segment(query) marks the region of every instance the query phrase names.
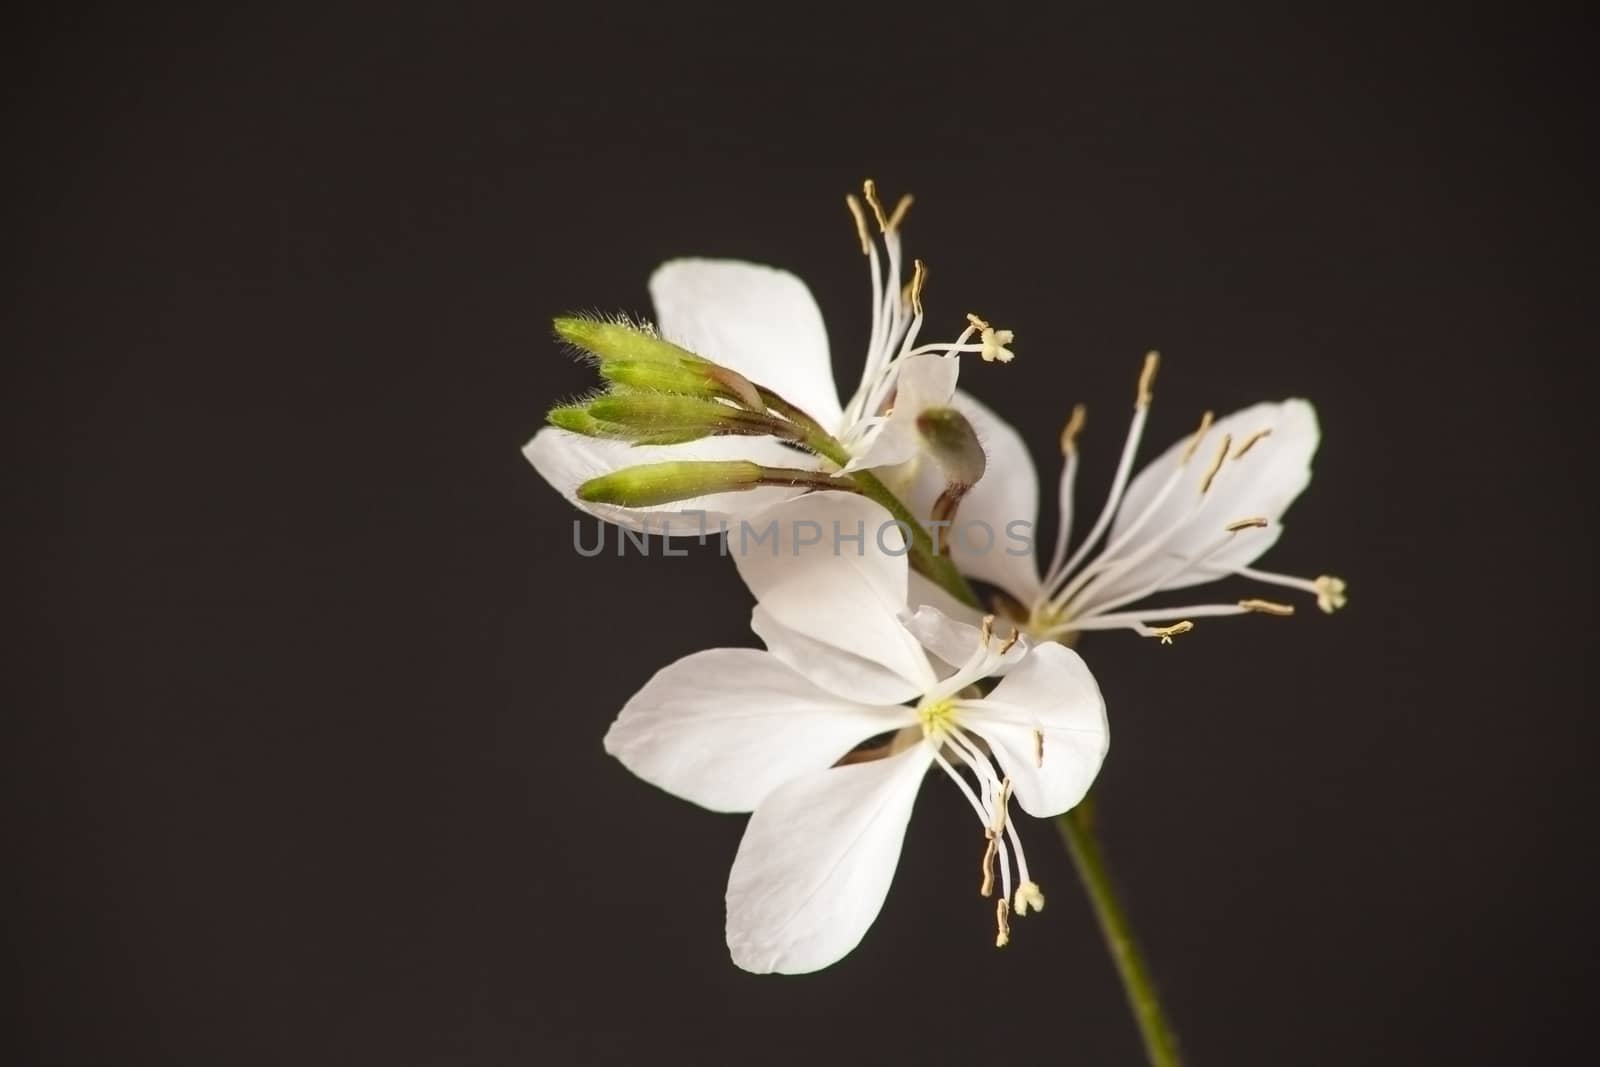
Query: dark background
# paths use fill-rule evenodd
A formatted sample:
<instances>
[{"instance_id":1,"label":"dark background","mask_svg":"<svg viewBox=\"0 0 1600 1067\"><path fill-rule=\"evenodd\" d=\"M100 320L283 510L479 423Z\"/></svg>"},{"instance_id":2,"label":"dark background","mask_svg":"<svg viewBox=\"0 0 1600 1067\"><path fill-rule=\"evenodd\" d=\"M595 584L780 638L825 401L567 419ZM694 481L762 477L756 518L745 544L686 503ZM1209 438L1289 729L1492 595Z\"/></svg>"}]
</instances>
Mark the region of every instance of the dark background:
<instances>
[{"instance_id":1,"label":"dark background","mask_svg":"<svg viewBox=\"0 0 1600 1067\"><path fill-rule=\"evenodd\" d=\"M1001 954L973 889L969 816L953 789L925 789L888 905L858 952L808 978L752 977L731 967L722 940L722 889L742 824L655 792L602 753L600 738L621 703L660 665L708 645L749 644L747 596L726 560L576 559L569 510L518 455L549 405L592 381L549 342L549 317L577 307L649 312L643 280L662 258L700 252L783 264L809 281L828 320L840 381L854 380L866 330L866 278L841 198L865 176L918 195L908 241L931 264L930 315L952 328L972 309L1019 333L1014 365L967 364L963 383L1013 417L1053 482L1056 432L1074 400L1090 404L1084 501L1108 484L1142 351L1166 353L1146 456L1190 429L1199 411L1300 394L1316 401L1325 432L1315 477L1267 566L1351 581L1346 613L1215 622L1167 649L1117 633L1084 644L1110 702L1115 742L1098 790L1111 857L1193 1063L1546 1062L1591 1031L1595 950L1591 895L1592 395L1575 384L1592 351L1592 206L1579 25L1541 16L1351 10L1314 16L1075 4L1052 25L895 5L864 13L540 13L507 6L64 11L15 27L7 47L6 372L18 555L6 735L11 809L24 817L6 880L22 1060L45 1063L298 1064L1136 1062L1138 1042L1071 869L1044 824L1024 828L1051 905Z\"/></svg>"}]
</instances>

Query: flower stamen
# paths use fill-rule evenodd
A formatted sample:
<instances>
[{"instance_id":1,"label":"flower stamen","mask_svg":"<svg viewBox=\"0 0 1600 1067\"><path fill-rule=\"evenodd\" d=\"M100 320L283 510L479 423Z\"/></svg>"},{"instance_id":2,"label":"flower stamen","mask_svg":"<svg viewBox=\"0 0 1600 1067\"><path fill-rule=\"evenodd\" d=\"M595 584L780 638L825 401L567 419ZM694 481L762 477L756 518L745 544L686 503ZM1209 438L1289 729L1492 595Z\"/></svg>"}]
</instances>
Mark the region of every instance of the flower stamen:
<instances>
[{"instance_id":1,"label":"flower stamen","mask_svg":"<svg viewBox=\"0 0 1600 1067\"><path fill-rule=\"evenodd\" d=\"M1148 636L1157 637L1164 646L1173 644L1172 638L1190 632L1195 628L1193 622L1188 620L1182 620L1169 626L1157 627L1151 627Z\"/></svg>"},{"instance_id":2,"label":"flower stamen","mask_svg":"<svg viewBox=\"0 0 1600 1067\"><path fill-rule=\"evenodd\" d=\"M1231 457L1235 460L1239 460L1259 441L1271 435L1272 431L1270 426L1256 431L1244 440Z\"/></svg>"},{"instance_id":3,"label":"flower stamen","mask_svg":"<svg viewBox=\"0 0 1600 1067\"><path fill-rule=\"evenodd\" d=\"M914 201L914 197L908 193L902 195L890 216L886 229L891 232L897 230L908 213Z\"/></svg>"},{"instance_id":4,"label":"flower stamen","mask_svg":"<svg viewBox=\"0 0 1600 1067\"><path fill-rule=\"evenodd\" d=\"M1060 437L1060 447L1064 457L1073 455L1076 450L1076 440L1083 430L1086 420L1086 405L1079 403L1074 405L1068 420L1062 430Z\"/></svg>"},{"instance_id":5,"label":"flower stamen","mask_svg":"<svg viewBox=\"0 0 1600 1067\"><path fill-rule=\"evenodd\" d=\"M1160 356L1158 351L1152 350L1146 353L1138 384L1136 403L1140 408L1147 408L1153 400L1153 384L1159 364Z\"/></svg>"},{"instance_id":6,"label":"flower stamen","mask_svg":"<svg viewBox=\"0 0 1600 1067\"><path fill-rule=\"evenodd\" d=\"M913 277L909 287L909 301L912 307L914 315L919 318L923 316L924 312L921 300L921 295L926 284L927 270L925 263L920 259L913 259Z\"/></svg>"},{"instance_id":7,"label":"flower stamen","mask_svg":"<svg viewBox=\"0 0 1600 1067\"><path fill-rule=\"evenodd\" d=\"M1181 458L1179 466L1184 467L1191 460L1207 433L1212 423L1214 416L1212 411L1208 410L1203 413L1200 424L1185 450Z\"/></svg>"},{"instance_id":8,"label":"flower stamen","mask_svg":"<svg viewBox=\"0 0 1600 1067\"><path fill-rule=\"evenodd\" d=\"M892 229L877 193L876 183L873 179L869 178L863 181L863 195L875 216L880 232L887 233Z\"/></svg>"},{"instance_id":9,"label":"flower stamen","mask_svg":"<svg viewBox=\"0 0 1600 1067\"><path fill-rule=\"evenodd\" d=\"M870 255L872 250L872 243L866 219L860 203L853 194L847 194L845 198L846 203L854 219L863 255Z\"/></svg>"},{"instance_id":10,"label":"flower stamen","mask_svg":"<svg viewBox=\"0 0 1600 1067\"><path fill-rule=\"evenodd\" d=\"M1216 457L1202 479L1199 491L1201 496L1205 495L1209 490L1215 478L1227 457L1231 442L1231 435L1224 434L1221 447Z\"/></svg>"}]
</instances>

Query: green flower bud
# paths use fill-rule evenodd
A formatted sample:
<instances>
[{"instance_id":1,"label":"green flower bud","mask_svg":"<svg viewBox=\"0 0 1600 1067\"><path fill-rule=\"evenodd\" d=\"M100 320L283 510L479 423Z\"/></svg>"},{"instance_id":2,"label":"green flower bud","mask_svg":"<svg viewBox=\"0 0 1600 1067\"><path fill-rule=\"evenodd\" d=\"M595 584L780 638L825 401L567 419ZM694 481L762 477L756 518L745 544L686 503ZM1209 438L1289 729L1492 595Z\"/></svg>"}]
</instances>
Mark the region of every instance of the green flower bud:
<instances>
[{"instance_id":1,"label":"green flower bud","mask_svg":"<svg viewBox=\"0 0 1600 1067\"><path fill-rule=\"evenodd\" d=\"M547 415L547 422L553 426L577 434L594 437L606 437L617 436L617 428L603 423L589 413L587 404L567 404L552 408Z\"/></svg>"},{"instance_id":2,"label":"green flower bud","mask_svg":"<svg viewBox=\"0 0 1600 1067\"><path fill-rule=\"evenodd\" d=\"M588 414L601 422L614 424L630 436L640 433L692 434L687 440L719 434L759 434L772 432L771 421L714 400L665 393L628 391L609 394L591 401L587 406Z\"/></svg>"},{"instance_id":3,"label":"green flower bud","mask_svg":"<svg viewBox=\"0 0 1600 1067\"><path fill-rule=\"evenodd\" d=\"M629 388L701 397L729 399L753 411L764 414L767 408L757 388L740 373L708 360L660 338L648 328L575 317L554 319L556 335L597 358L603 378Z\"/></svg>"},{"instance_id":4,"label":"green flower bud","mask_svg":"<svg viewBox=\"0 0 1600 1067\"><path fill-rule=\"evenodd\" d=\"M750 461L684 461L640 465L621 469L585 482L577 488L577 496L583 501L631 507L642 507L669 503L707 494L751 489L763 483L764 469Z\"/></svg>"},{"instance_id":5,"label":"green flower bud","mask_svg":"<svg viewBox=\"0 0 1600 1067\"><path fill-rule=\"evenodd\" d=\"M602 364L614 360L639 363L692 364L707 364L704 359L656 335L653 330L621 322L612 322L580 317L561 317L554 320L554 330L561 339L595 356Z\"/></svg>"},{"instance_id":6,"label":"green flower bud","mask_svg":"<svg viewBox=\"0 0 1600 1067\"><path fill-rule=\"evenodd\" d=\"M691 365L661 361L607 360L599 366L600 376L618 386L650 392L677 394L710 399L725 395L724 388L702 370Z\"/></svg>"},{"instance_id":7,"label":"green flower bud","mask_svg":"<svg viewBox=\"0 0 1600 1067\"><path fill-rule=\"evenodd\" d=\"M937 408L924 411L917 418L917 427L924 443L952 484L968 488L976 484L986 470L986 455L969 421L955 408Z\"/></svg>"}]
</instances>

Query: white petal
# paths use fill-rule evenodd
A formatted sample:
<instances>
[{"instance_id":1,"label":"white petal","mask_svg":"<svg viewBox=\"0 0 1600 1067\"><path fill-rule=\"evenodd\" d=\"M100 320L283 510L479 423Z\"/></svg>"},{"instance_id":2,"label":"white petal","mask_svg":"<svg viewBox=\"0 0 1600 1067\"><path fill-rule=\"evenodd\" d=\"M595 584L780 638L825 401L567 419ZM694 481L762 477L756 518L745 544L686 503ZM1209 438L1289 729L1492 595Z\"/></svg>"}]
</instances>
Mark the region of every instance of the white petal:
<instances>
[{"instance_id":1,"label":"white petal","mask_svg":"<svg viewBox=\"0 0 1600 1067\"><path fill-rule=\"evenodd\" d=\"M809 637L779 623L766 608L759 604L753 609L751 625L771 653L815 684L846 699L878 705L896 705L919 697L921 688L874 661Z\"/></svg>"},{"instance_id":2,"label":"white petal","mask_svg":"<svg viewBox=\"0 0 1600 1067\"><path fill-rule=\"evenodd\" d=\"M978 608L971 607L960 601L944 589L924 576L914 571L909 574L908 593L908 604L911 611L926 607L937 609L944 616L977 626L986 612Z\"/></svg>"},{"instance_id":3,"label":"white petal","mask_svg":"<svg viewBox=\"0 0 1600 1067\"><path fill-rule=\"evenodd\" d=\"M907 463L917 456L921 443L914 422L891 417L866 434L847 464L838 472L842 475L857 471L896 466Z\"/></svg>"},{"instance_id":4,"label":"white petal","mask_svg":"<svg viewBox=\"0 0 1600 1067\"><path fill-rule=\"evenodd\" d=\"M751 817L732 869L727 890L727 941L735 964L754 973L806 973L835 963L858 944L882 908L898 859L916 793L933 756L924 742L894 757L828 769L794 780L767 797Z\"/></svg>"},{"instance_id":5,"label":"white petal","mask_svg":"<svg viewBox=\"0 0 1600 1067\"><path fill-rule=\"evenodd\" d=\"M951 406L959 371L959 360L931 353L902 358L898 361L893 406L886 420L869 440L867 447L854 457L846 467L846 471L895 466L909 461L924 447L915 421L927 409Z\"/></svg>"},{"instance_id":6,"label":"white petal","mask_svg":"<svg viewBox=\"0 0 1600 1067\"><path fill-rule=\"evenodd\" d=\"M820 311L805 284L787 271L741 261L691 258L668 261L656 270L648 283L663 337L742 374L755 384L767 387L806 412L829 430L836 428L842 415L833 376L827 337Z\"/></svg>"},{"instance_id":7,"label":"white petal","mask_svg":"<svg viewBox=\"0 0 1600 1067\"><path fill-rule=\"evenodd\" d=\"M1280 518L1311 479L1310 464L1319 442L1318 422L1311 403L1293 398L1280 403L1259 403L1215 422L1199 445L1180 481L1135 535L1140 544L1180 523L1183 529L1164 546L1159 556L1112 585L1095 590L1094 599L1097 603L1131 590L1181 557L1199 553L1217 542L1229 522L1261 516L1273 524L1265 529L1241 531L1203 570L1182 575L1162 586L1172 590L1210 580L1236 567L1248 565L1277 540ZM1139 517L1171 475L1191 442L1185 437L1133 478L1112 528L1112 540ZM1194 509L1202 482L1227 434L1231 436L1230 457L1218 472L1202 506ZM1265 428L1271 433L1257 440L1240 459L1231 458L1246 441ZM1130 554L1133 545L1118 554Z\"/></svg>"},{"instance_id":8,"label":"white petal","mask_svg":"<svg viewBox=\"0 0 1600 1067\"><path fill-rule=\"evenodd\" d=\"M690 655L661 670L627 703L605 737L605 748L638 776L676 795L716 811L749 811L787 781L829 767L857 744L877 734L916 722L914 712L902 706L872 707L844 700L820 689L769 653L752 649L714 649Z\"/></svg>"},{"instance_id":9,"label":"white petal","mask_svg":"<svg viewBox=\"0 0 1600 1067\"><path fill-rule=\"evenodd\" d=\"M960 723L982 736L1011 781L1020 807L1031 815L1050 818L1080 803L1095 778L1108 749L1109 735L1103 698L1089 669L1074 651L1053 642L1039 645L984 698L963 706Z\"/></svg>"},{"instance_id":10,"label":"white petal","mask_svg":"<svg viewBox=\"0 0 1600 1067\"><path fill-rule=\"evenodd\" d=\"M878 543L897 550L905 543L888 513L879 505L856 494L826 490L781 503L750 520L755 534L771 533L766 543L729 544L742 577L765 609L776 622L807 637L878 663L923 690L934 681L925 652L899 619L906 601L908 563L905 555L890 555Z\"/></svg>"},{"instance_id":11,"label":"white petal","mask_svg":"<svg viewBox=\"0 0 1600 1067\"><path fill-rule=\"evenodd\" d=\"M891 415L898 414L912 421L922 412L930 408L951 406L959 377L960 361L955 357L927 353L900 358L896 363L897 371Z\"/></svg>"},{"instance_id":12,"label":"white petal","mask_svg":"<svg viewBox=\"0 0 1600 1067\"><path fill-rule=\"evenodd\" d=\"M981 642L981 626L948 615L934 607L925 605L918 607L907 620L907 627L929 651L951 666L958 667L966 663L976 652ZM989 675L1002 676L1026 656L1030 643L1026 637L1019 636L1016 642ZM991 642L1004 642L1012 632L1010 623L997 620ZM997 651L999 644L991 644Z\"/></svg>"},{"instance_id":13,"label":"white petal","mask_svg":"<svg viewBox=\"0 0 1600 1067\"><path fill-rule=\"evenodd\" d=\"M998 586L1026 606L1032 603L1040 589L1036 547L1038 507L1037 476L1028 449L1017 431L985 405L965 392L956 392L954 405L967 417L987 453L985 475L963 499L957 512L957 528L950 531L951 556L963 573Z\"/></svg>"},{"instance_id":14,"label":"white petal","mask_svg":"<svg viewBox=\"0 0 1600 1067\"><path fill-rule=\"evenodd\" d=\"M768 437L718 436L672 446L634 446L621 441L583 436L547 426L524 446L523 454L538 472L573 505L604 520L647 533L686 535L701 533L700 519L688 511L705 511L705 530L715 536L719 521L725 520L737 528L737 522L775 503L799 495L802 490L779 486L766 486L747 491L719 493L641 509L579 501L575 491L585 481L629 466L670 461L747 459L769 466L816 468L815 458L787 447Z\"/></svg>"}]
</instances>

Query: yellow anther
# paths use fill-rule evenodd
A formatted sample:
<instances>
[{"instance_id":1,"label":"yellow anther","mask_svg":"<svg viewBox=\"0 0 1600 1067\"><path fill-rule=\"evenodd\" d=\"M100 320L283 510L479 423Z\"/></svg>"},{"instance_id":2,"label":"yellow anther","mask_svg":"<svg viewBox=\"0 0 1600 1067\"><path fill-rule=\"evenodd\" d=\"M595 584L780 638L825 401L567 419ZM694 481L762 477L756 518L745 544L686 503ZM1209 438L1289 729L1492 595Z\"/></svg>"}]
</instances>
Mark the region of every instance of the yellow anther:
<instances>
[{"instance_id":1,"label":"yellow anther","mask_svg":"<svg viewBox=\"0 0 1600 1067\"><path fill-rule=\"evenodd\" d=\"M871 248L871 240L865 216L859 200L853 195L847 195L845 200L855 222L863 254L870 254Z\"/></svg>"},{"instance_id":2,"label":"yellow anther","mask_svg":"<svg viewBox=\"0 0 1600 1067\"><path fill-rule=\"evenodd\" d=\"M1269 427L1258 430L1245 439L1234 453L1232 459L1237 460L1241 458L1259 441L1271 435L1273 429Z\"/></svg>"},{"instance_id":3,"label":"yellow anther","mask_svg":"<svg viewBox=\"0 0 1600 1067\"><path fill-rule=\"evenodd\" d=\"M1264 517L1251 517L1229 523L1225 528L1225 532L1234 533L1247 529L1268 527L1269 521Z\"/></svg>"},{"instance_id":4,"label":"yellow anther","mask_svg":"<svg viewBox=\"0 0 1600 1067\"><path fill-rule=\"evenodd\" d=\"M1172 638L1189 632L1194 628L1194 624L1188 620L1183 620L1168 626L1162 627L1152 627L1149 636L1157 637L1163 645L1172 645Z\"/></svg>"},{"instance_id":5,"label":"yellow anther","mask_svg":"<svg viewBox=\"0 0 1600 1067\"><path fill-rule=\"evenodd\" d=\"M1181 459L1181 464L1186 464L1191 459L1206 435L1213 421L1213 411L1204 411L1199 427L1190 441Z\"/></svg>"},{"instance_id":6,"label":"yellow anther","mask_svg":"<svg viewBox=\"0 0 1600 1067\"><path fill-rule=\"evenodd\" d=\"M1061 432L1060 439L1060 445L1063 456L1072 454L1075 450L1075 441L1082 431L1086 421L1086 406L1080 402L1074 406L1067 422Z\"/></svg>"},{"instance_id":7,"label":"yellow anther","mask_svg":"<svg viewBox=\"0 0 1600 1067\"><path fill-rule=\"evenodd\" d=\"M1217 455L1202 480L1200 490L1202 496L1208 492L1213 481L1227 457L1231 442L1231 435L1225 434L1222 441L1222 445Z\"/></svg>"},{"instance_id":8,"label":"yellow anther","mask_svg":"<svg viewBox=\"0 0 1600 1067\"><path fill-rule=\"evenodd\" d=\"M923 260L917 259L913 261L913 275L910 285L910 300L915 316L923 316L923 307L921 301L921 295L926 283L927 275L927 269Z\"/></svg>"},{"instance_id":9,"label":"yellow anther","mask_svg":"<svg viewBox=\"0 0 1600 1067\"><path fill-rule=\"evenodd\" d=\"M1237 605L1247 611L1278 616L1290 616L1294 614L1293 605L1252 598L1239 601Z\"/></svg>"},{"instance_id":10,"label":"yellow anther","mask_svg":"<svg viewBox=\"0 0 1600 1067\"><path fill-rule=\"evenodd\" d=\"M973 328L980 331L991 329L990 323L973 313L968 313L966 316L968 322Z\"/></svg>"},{"instance_id":11,"label":"yellow anther","mask_svg":"<svg viewBox=\"0 0 1600 1067\"><path fill-rule=\"evenodd\" d=\"M1017 628L1012 627L1010 635L1004 642L999 650L999 655L1003 656L1011 650L1017 643L1021 636Z\"/></svg>"},{"instance_id":12,"label":"yellow anther","mask_svg":"<svg viewBox=\"0 0 1600 1067\"><path fill-rule=\"evenodd\" d=\"M903 194L890 217L886 229L894 232L902 224L914 201L914 197L910 194Z\"/></svg>"},{"instance_id":13,"label":"yellow anther","mask_svg":"<svg viewBox=\"0 0 1600 1067\"><path fill-rule=\"evenodd\" d=\"M993 635L993 626L996 619L996 615L990 614L984 616L981 621L980 634L980 641L983 646L987 647Z\"/></svg>"},{"instance_id":14,"label":"yellow anther","mask_svg":"<svg viewBox=\"0 0 1600 1067\"><path fill-rule=\"evenodd\" d=\"M982 881L980 887L980 895L986 898L993 895L995 879L995 861L998 851L998 845L997 838L992 834L988 834L986 847L982 861Z\"/></svg>"},{"instance_id":15,"label":"yellow anther","mask_svg":"<svg viewBox=\"0 0 1600 1067\"><path fill-rule=\"evenodd\" d=\"M863 195L872 211L880 230L886 233L890 227L881 202L877 194L875 182L869 178L863 182Z\"/></svg>"},{"instance_id":16,"label":"yellow anther","mask_svg":"<svg viewBox=\"0 0 1600 1067\"><path fill-rule=\"evenodd\" d=\"M997 932L995 944L997 948L1004 947L1009 943L1010 936L1009 919L1009 902L1003 897L996 902L996 918Z\"/></svg>"},{"instance_id":17,"label":"yellow anther","mask_svg":"<svg viewBox=\"0 0 1600 1067\"><path fill-rule=\"evenodd\" d=\"M1042 731L1036 729L1032 731L1034 746L1034 760L1036 768L1042 768L1044 757L1044 736Z\"/></svg>"},{"instance_id":18,"label":"yellow anther","mask_svg":"<svg viewBox=\"0 0 1600 1067\"><path fill-rule=\"evenodd\" d=\"M1019 886L1015 893L1014 910L1016 915L1020 917L1027 915L1029 911L1038 912L1043 910L1045 900L1040 885L1031 881L1025 881Z\"/></svg>"},{"instance_id":19,"label":"yellow anther","mask_svg":"<svg viewBox=\"0 0 1600 1067\"><path fill-rule=\"evenodd\" d=\"M1347 601L1346 591L1347 585L1344 580L1330 575L1323 575L1315 579L1319 608L1325 613L1330 614L1346 605Z\"/></svg>"},{"instance_id":20,"label":"yellow anther","mask_svg":"<svg viewBox=\"0 0 1600 1067\"><path fill-rule=\"evenodd\" d=\"M1146 353L1138 384L1138 390L1136 405L1141 408L1149 406L1153 399L1153 383L1159 364L1160 357L1158 351L1152 350Z\"/></svg>"}]
</instances>

